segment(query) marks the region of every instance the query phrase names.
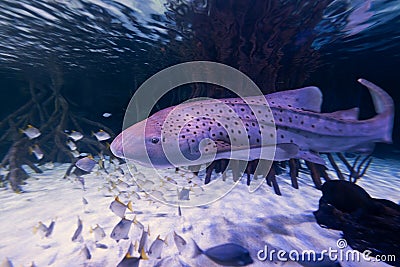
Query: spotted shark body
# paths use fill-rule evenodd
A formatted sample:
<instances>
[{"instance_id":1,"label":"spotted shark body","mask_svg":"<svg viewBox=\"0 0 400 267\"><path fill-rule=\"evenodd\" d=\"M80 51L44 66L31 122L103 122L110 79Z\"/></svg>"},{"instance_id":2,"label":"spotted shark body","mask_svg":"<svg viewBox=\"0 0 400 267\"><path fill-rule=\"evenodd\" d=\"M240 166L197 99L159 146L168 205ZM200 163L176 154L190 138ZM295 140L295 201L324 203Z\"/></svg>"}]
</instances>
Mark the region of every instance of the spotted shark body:
<instances>
[{"instance_id":1,"label":"spotted shark body","mask_svg":"<svg viewBox=\"0 0 400 267\"><path fill-rule=\"evenodd\" d=\"M320 164L325 164L319 153L328 152L354 152L371 153L375 142L391 142L394 113L393 99L383 90L367 80L359 79L360 83L367 87L372 97L377 115L367 120L358 120L358 108L330 113L321 113L322 94L317 87L308 87L280 92L262 96L213 100L209 99L189 102L159 111L147 119L130 126L115 138L111 145L111 151L118 157L126 158L145 165L161 168L196 165L219 159L237 159L244 160L263 159L279 161L297 158Z\"/></svg>"}]
</instances>

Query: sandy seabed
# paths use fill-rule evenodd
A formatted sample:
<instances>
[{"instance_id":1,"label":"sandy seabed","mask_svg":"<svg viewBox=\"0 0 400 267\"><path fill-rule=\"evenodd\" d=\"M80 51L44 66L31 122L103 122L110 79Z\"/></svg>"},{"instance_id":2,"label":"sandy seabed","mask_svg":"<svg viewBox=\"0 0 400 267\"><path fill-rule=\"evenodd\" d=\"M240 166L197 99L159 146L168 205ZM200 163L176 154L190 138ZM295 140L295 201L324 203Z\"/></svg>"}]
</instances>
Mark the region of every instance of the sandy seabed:
<instances>
[{"instance_id":1,"label":"sandy seabed","mask_svg":"<svg viewBox=\"0 0 400 267\"><path fill-rule=\"evenodd\" d=\"M99 170L85 176L85 190L76 178L63 179L68 164L57 165L52 169L46 170L41 174L32 173L23 188L25 192L20 195L6 189L0 189L0 262L7 258L16 266L65 266L116 266L125 255L130 245L140 239L142 232L138 224L132 224L129 234L130 239L117 242L109 236L113 229L121 219L108 208L116 195L126 204L130 199L133 204L133 212L127 210L126 219L133 219L136 215L136 220L150 230L147 247L159 236L167 242L162 251L162 259L140 260L140 266L218 266L203 255L192 259L192 238L204 249L229 242L237 243L248 249L254 262L251 266L301 266L295 262L266 261L260 261L257 257L258 251L264 248L289 251L315 250L317 253L330 248L337 249L337 240L341 238L341 232L322 228L317 224L312 212L318 209L318 201L322 193L314 188L311 178L305 173L300 174L298 191L291 187L290 178L287 173L276 176L283 196L277 196L265 182L253 193L249 192L244 178L226 195L218 200L203 206L182 208L180 217L177 207L153 201L145 192L141 192L132 179L136 176L140 176L141 181L152 180L146 168L137 167L132 178L125 166L125 176L109 168L109 174ZM390 199L398 204L400 192L400 162L396 160L375 158L367 173L358 183L373 197ZM202 184L201 178L195 177L189 172L175 172L175 170L165 170L162 174L176 180L191 181L191 184ZM198 186L190 192L190 198L207 198L215 194L212 183L203 189ZM48 226L55 219L54 231L47 238L39 231L35 234L33 230L40 220ZM92 230L97 224L104 229L106 236L100 243L108 248L97 248ZM384 263L360 261L340 261L342 266L389 266ZM173 240L174 231L187 241L187 248L180 254ZM83 227L82 235L75 243L71 239L77 227L78 218L82 219ZM229 173L224 183L234 185ZM85 246L90 250L91 259L82 251ZM334 171L329 171L330 177L335 177ZM84 205L82 198L89 202ZM185 206L184 199L180 203ZM346 247L344 252L352 248Z\"/></svg>"}]
</instances>

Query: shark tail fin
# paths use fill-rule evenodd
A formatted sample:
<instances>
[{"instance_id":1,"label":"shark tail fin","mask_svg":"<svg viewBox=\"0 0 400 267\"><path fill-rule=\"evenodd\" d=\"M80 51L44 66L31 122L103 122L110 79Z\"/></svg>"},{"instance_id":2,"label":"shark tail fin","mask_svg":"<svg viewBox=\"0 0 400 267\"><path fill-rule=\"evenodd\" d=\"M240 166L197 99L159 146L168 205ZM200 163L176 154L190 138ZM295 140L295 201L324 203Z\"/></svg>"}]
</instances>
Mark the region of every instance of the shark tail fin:
<instances>
[{"instance_id":1,"label":"shark tail fin","mask_svg":"<svg viewBox=\"0 0 400 267\"><path fill-rule=\"evenodd\" d=\"M381 133L379 137L380 137L381 141L388 143L392 143L392 133L394 118L394 104L393 100L390 95L386 93L383 89L372 83L364 79L358 79L358 82L367 87L371 95L377 115L372 119L374 119L380 122L379 128Z\"/></svg>"}]
</instances>

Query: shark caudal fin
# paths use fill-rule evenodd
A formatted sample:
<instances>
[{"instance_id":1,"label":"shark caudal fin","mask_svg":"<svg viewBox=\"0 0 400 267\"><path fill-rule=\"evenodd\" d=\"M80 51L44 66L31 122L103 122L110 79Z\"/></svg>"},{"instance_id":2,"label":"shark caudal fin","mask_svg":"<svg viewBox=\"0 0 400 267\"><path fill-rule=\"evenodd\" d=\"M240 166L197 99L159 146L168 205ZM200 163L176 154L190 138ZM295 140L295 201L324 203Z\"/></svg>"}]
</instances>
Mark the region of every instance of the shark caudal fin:
<instances>
[{"instance_id":1,"label":"shark caudal fin","mask_svg":"<svg viewBox=\"0 0 400 267\"><path fill-rule=\"evenodd\" d=\"M367 87L371 95L377 115L372 119L379 122L378 128L380 133L379 137L383 142L390 143L392 142L392 132L394 120L394 103L392 98L382 89L376 85L364 79L358 79L358 82Z\"/></svg>"}]
</instances>

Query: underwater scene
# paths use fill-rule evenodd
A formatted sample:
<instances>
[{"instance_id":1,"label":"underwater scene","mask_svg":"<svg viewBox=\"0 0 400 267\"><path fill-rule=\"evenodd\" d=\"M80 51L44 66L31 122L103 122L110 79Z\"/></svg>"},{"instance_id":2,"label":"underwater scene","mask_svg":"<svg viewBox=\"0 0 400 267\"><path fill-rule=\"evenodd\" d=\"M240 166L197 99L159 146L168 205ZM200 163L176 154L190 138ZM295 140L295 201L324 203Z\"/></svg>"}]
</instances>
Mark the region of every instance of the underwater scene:
<instances>
[{"instance_id":1,"label":"underwater scene","mask_svg":"<svg viewBox=\"0 0 400 267\"><path fill-rule=\"evenodd\" d=\"M309 267L344 266L400 266L400 78L400 1L381 0L0 0L0 219L0 267L66 266L115 267L304 266Z\"/></svg>"}]
</instances>

